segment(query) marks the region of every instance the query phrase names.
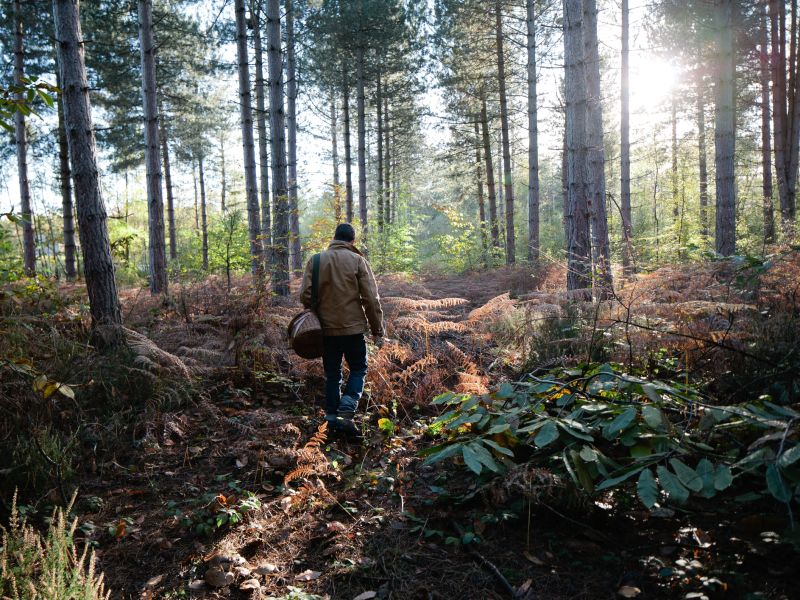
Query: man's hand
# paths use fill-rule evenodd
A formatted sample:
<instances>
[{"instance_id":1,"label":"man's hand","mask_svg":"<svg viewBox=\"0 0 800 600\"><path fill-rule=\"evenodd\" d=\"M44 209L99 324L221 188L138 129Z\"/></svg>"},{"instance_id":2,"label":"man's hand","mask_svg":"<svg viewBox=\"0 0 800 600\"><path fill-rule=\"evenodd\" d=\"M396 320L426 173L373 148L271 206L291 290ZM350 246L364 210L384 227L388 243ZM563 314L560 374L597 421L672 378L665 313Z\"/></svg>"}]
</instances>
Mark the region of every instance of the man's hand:
<instances>
[{"instance_id":1,"label":"man's hand","mask_svg":"<svg viewBox=\"0 0 800 600\"><path fill-rule=\"evenodd\" d=\"M382 335L373 335L372 338L373 344L378 348L380 348L389 340Z\"/></svg>"}]
</instances>

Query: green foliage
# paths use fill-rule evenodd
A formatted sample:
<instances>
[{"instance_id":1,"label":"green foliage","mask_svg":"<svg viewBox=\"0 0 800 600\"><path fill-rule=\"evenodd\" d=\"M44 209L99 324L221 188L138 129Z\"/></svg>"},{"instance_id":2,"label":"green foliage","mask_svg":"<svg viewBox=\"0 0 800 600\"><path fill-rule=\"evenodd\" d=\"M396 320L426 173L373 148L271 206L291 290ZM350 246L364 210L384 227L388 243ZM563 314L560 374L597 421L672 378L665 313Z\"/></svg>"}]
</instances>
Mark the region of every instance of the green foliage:
<instances>
[{"instance_id":1,"label":"green foliage","mask_svg":"<svg viewBox=\"0 0 800 600\"><path fill-rule=\"evenodd\" d=\"M38 100L51 109L54 105L53 96L59 91L53 85L40 81L35 76L23 77L19 84L15 83L7 87L0 86L0 127L10 132L14 132L13 123L14 115L18 112L26 116L33 114L38 116L34 109Z\"/></svg>"},{"instance_id":2,"label":"green foliage","mask_svg":"<svg viewBox=\"0 0 800 600\"><path fill-rule=\"evenodd\" d=\"M542 377L530 376L514 384L506 383L489 395L477 396L446 393L432 402L447 409L428 427L431 434L442 439L440 444L424 452L428 465L450 457L460 458L475 475L500 472L515 464L517 455L530 454L534 460L572 480L576 486L589 494L634 484L639 499L649 508L667 502L681 505L692 497L710 499L737 484L757 488L754 498L769 495L786 504L800 501L800 445L794 425L800 414L788 405L778 405L765 396L754 402L722 406L713 405L690 384L649 380L623 373L615 364L589 364L574 369L553 371Z\"/></svg>"},{"instance_id":3,"label":"green foliage","mask_svg":"<svg viewBox=\"0 0 800 600\"><path fill-rule=\"evenodd\" d=\"M103 576L95 573L95 556L88 551L88 546L79 555L74 543L74 534L78 519L69 524L65 515L71 509L71 503L66 511L58 509L54 512L46 536L42 536L21 517L17 508L15 495L8 529L2 527L2 546L0 550L0 595L11 600L97 600L110 598L111 593L104 590Z\"/></svg>"},{"instance_id":4,"label":"green foliage","mask_svg":"<svg viewBox=\"0 0 800 600\"><path fill-rule=\"evenodd\" d=\"M253 493L241 488L238 481L230 481L227 486L231 491L228 495L210 492L203 494L184 503L173 501L167 502L166 515L173 518L182 527L190 529L195 533L201 535L211 535L216 531L230 525L234 525L242 521L247 514L261 507L261 502ZM224 480L227 476L223 475L216 478L220 481Z\"/></svg>"}]
</instances>

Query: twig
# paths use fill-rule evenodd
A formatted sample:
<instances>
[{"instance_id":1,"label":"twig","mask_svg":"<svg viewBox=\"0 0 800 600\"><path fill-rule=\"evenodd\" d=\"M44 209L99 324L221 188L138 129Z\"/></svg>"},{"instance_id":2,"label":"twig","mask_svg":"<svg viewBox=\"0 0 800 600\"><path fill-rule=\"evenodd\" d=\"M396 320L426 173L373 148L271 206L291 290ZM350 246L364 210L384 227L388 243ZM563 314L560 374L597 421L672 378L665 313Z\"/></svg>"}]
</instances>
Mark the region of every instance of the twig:
<instances>
[{"instance_id":1,"label":"twig","mask_svg":"<svg viewBox=\"0 0 800 600\"><path fill-rule=\"evenodd\" d=\"M517 594L514 588L495 565L481 554L470 544L466 544L465 547L468 553L470 553L477 562L493 576L509 595L512 599L517 598ZM460 538L463 538L464 530L454 519L451 523L453 527L458 533Z\"/></svg>"}]
</instances>

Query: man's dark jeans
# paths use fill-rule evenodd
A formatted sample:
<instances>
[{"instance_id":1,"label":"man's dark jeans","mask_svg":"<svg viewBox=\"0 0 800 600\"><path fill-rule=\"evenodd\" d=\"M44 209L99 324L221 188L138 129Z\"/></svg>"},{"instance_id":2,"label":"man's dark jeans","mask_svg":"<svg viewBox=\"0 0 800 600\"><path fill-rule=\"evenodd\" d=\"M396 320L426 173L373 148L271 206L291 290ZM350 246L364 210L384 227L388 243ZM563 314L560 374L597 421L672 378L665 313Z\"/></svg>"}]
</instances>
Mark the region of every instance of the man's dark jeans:
<instances>
[{"instance_id":1,"label":"man's dark jeans","mask_svg":"<svg viewBox=\"0 0 800 600\"><path fill-rule=\"evenodd\" d=\"M364 380L367 370L367 348L364 334L341 336L325 336L323 340L324 348L323 363L326 379L326 415L332 416L341 411L348 412L355 412L364 387ZM350 371L343 398L341 394L342 374L342 357L346 360Z\"/></svg>"}]
</instances>

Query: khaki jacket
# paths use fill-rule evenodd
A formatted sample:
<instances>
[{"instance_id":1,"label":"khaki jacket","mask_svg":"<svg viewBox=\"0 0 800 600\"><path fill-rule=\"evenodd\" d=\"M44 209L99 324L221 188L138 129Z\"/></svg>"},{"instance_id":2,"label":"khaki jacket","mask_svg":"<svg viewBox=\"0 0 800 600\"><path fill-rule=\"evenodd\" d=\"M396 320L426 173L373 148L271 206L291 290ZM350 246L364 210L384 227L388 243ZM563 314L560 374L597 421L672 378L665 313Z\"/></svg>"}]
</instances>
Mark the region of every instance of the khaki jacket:
<instances>
[{"instance_id":1,"label":"khaki jacket","mask_svg":"<svg viewBox=\"0 0 800 600\"><path fill-rule=\"evenodd\" d=\"M375 336L384 336L383 314L375 278L367 261L358 249L352 244L344 241L334 240L320 256L320 266L317 313L325 336L340 336L371 332ZM311 288L313 259L309 259L306 266L301 291L301 302L307 308L311 308Z\"/></svg>"}]
</instances>

